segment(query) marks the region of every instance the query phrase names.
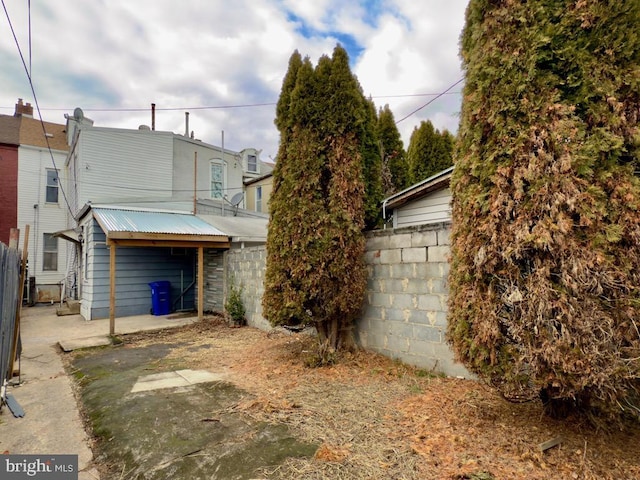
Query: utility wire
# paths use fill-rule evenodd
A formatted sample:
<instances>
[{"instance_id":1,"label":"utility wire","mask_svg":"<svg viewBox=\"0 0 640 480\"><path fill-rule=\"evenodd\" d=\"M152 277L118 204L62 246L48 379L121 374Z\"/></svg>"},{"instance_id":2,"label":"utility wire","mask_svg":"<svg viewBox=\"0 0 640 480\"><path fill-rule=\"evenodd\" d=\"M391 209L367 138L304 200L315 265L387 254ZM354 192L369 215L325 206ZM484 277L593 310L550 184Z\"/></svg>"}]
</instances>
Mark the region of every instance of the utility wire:
<instances>
[{"instance_id":1,"label":"utility wire","mask_svg":"<svg viewBox=\"0 0 640 480\"><path fill-rule=\"evenodd\" d=\"M464 80L464 76L451 85L445 90L430 100L426 103L395 122L397 124L405 120L432 103L439 98L444 95Z\"/></svg>"},{"instance_id":2,"label":"utility wire","mask_svg":"<svg viewBox=\"0 0 640 480\"><path fill-rule=\"evenodd\" d=\"M32 81L31 74L28 68L23 54L21 49L4 0L1 0L6 17L10 27L17 48L26 74L28 79L41 126L53 166L58 173L58 170L46 130L45 125L43 120L34 86ZM58 186L61 191L69 212L73 217L73 213L65 192L60 182L58 181Z\"/></svg>"},{"instance_id":3,"label":"utility wire","mask_svg":"<svg viewBox=\"0 0 640 480\"><path fill-rule=\"evenodd\" d=\"M269 106L273 106L277 104L276 102L267 102L263 103L243 104L238 104L211 106L196 106L174 107L168 107L164 108L156 107L155 111L177 111L202 110L223 109L246 108ZM88 112L145 112L149 110L149 107L121 108L83 108L83 111ZM432 96L436 98L446 94L457 94L461 92L452 92L447 91L439 93L421 93L415 94L385 95L373 96L370 98L398 98L415 97ZM45 111L70 111L70 108L44 108ZM0 107L9 109L13 107Z\"/></svg>"}]
</instances>

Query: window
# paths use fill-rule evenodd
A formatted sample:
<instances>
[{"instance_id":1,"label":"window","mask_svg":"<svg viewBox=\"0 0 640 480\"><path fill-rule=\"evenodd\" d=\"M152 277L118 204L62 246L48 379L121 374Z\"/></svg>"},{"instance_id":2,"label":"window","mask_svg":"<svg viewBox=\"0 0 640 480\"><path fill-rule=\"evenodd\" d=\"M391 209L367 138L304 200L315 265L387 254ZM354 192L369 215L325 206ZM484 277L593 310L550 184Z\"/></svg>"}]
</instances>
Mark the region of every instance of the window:
<instances>
[{"instance_id":1,"label":"window","mask_svg":"<svg viewBox=\"0 0 640 480\"><path fill-rule=\"evenodd\" d=\"M256 190L255 205L255 210L258 212L262 212L262 186L257 186Z\"/></svg>"},{"instance_id":2,"label":"window","mask_svg":"<svg viewBox=\"0 0 640 480\"><path fill-rule=\"evenodd\" d=\"M247 156L247 170L248 172L257 173L258 171L257 156L255 155L251 155L251 154Z\"/></svg>"},{"instance_id":3,"label":"window","mask_svg":"<svg viewBox=\"0 0 640 480\"><path fill-rule=\"evenodd\" d=\"M46 203L58 203L58 196L59 180L57 171L53 169L47 169L46 172L47 176L46 195Z\"/></svg>"},{"instance_id":4,"label":"window","mask_svg":"<svg viewBox=\"0 0 640 480\"><path fill-rule=\"evenodd\" d=\"M58 239L51 234L45 233L43 236L43 271L58 271Z\"/></svg>"},{"instance_id":5,"label":"window","mask_svg":"<svg viewBox=\"0 0 640 480\"><path fill-rule=\"evenodd\" d=\"M223 164L219 163L211 163L211 198L215 198L222 199L224 195L224 168Z\"/></svg>"}]
</instances>

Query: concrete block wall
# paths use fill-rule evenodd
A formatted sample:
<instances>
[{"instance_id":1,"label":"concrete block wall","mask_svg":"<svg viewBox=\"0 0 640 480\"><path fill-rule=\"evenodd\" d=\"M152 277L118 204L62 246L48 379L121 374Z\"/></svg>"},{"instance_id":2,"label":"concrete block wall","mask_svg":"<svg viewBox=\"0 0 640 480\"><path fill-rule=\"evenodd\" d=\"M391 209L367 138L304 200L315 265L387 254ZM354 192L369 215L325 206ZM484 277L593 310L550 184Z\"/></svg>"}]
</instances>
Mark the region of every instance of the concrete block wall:
<instances>
[{"instance_id":1,"label":"concrete block wall","mask_svg":"<svg viewBox=\"0 0 640 480\"><path fill-rule=\"evenodd\" d=\"M473 377L462 365L455 362L453 354L445 340L448 289L447 285L450 224L441 224L375 231L367 234L366 260L368 271L368 287L361 318L356 322L355 330L356 340L360 346L418 367L452 376ZM243 286L243 297L249 325L266 330L271 328L269 322L262 317L261 299L264 292L264 275L266 264L266 247L261 246L241 249L232 249L225 253L226 275L227 282L232 279Z\"/></svg>"},{"instance_id":2,"label":"concrete block wall","mask_svg":"<svg viewBox=\"0 0 640 480\"><path fill-rule=\"evenodd\" d=\"M225 301L229 285L233 282L238 286L242 286L242 297L246 312L246 317L248 325L265 330L272 329L269 323L262 315L262 297L264 293L264 276L266 268L266 246L253 246L245 248L233 248L225 252L226 278Z\"/></svg>"},{"instance_id":3,"label":"concrete block wall","mask_svg":"<svg viewBox=\"0 0 640 480\"><path fill-rule=\"evenodd\" d=\"M362 315L356 324L356 339L361 346L418 367L452 376L472 377L470 373L460 364L454 361L454 356L446 342L448 286L447 286L450 226L447 222L433 225L418 226L369 232L367 238L366 260L368 271L368 288Z\"/></svg>"}]
</instances>

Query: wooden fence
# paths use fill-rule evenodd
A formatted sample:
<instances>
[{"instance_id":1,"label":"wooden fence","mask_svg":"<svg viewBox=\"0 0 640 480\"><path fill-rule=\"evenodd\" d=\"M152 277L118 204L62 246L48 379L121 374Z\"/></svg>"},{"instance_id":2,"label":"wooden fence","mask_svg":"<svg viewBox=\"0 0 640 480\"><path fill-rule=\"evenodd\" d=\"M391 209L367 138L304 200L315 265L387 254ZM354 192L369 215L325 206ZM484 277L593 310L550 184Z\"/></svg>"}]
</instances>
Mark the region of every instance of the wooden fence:
<instances>
[{"instance_id":1,"label":"wooden fence","mask_svg":"<svg viewBox=\"0 0 640 480\"><path fill-rule=\"evenodd\" d=\"M12 356L15 355L17 338L15 325L20 293L20 252L15 248L11 248L0 242L0 311L1 315L0 322L0 387L4 386L7 379L10 379L13 373L9 371L13 365Z\"/></svg>"}]
</instances>

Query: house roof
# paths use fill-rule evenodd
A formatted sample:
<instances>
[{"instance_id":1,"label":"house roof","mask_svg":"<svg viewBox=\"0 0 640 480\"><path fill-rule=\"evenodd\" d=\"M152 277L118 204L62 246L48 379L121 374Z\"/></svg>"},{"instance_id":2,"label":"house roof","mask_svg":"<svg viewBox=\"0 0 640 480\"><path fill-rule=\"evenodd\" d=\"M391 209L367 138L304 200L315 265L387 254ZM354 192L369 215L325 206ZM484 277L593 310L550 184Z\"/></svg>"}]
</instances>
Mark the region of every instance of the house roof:
<instances>
[{"instance_id":1,"label":"house roof","mask_svg":"<svg viewBox=\"0 0 640 480\"><path fill-rule=\"evenodd\" d=\"M22 116L20 123L20 145L26 145L47 148L48 146L53 150L69 151L66 135L66 125L49 122L41 122L37 119ZM44 133L43 130L43 125L44 123Z\"/></svg>"},{"instance_id":2,"label":"house roof","mask_svg":"<svg viewBox=\"0 0 640 480\"><path fill-rule=\"evenodd\" d=\"M20 142L19 136L20 128L20 118L18 117L6 115L0 115L0 144L14 145L18 146Z\"/></svg>"},{"instance_id":3,"label":"house roof","mask_svg":"<svg viewBox=\"0 0 640 480\"><path fill-rule=\"evenodd\" d=\"M245 186L247 186L258 182L269 178L273 176L273 172L269 172L267 173L262 175L258 177L249 179L243 182Z\"/></svg>"},{"instance_id":4,"label":"house roof","mask_svg":"<svg viewBox=\"0 0 640 480\"><path fill-rule=\"evenodd\" d=\"M407 188L389 197L383 201L383 217L386 217L386 211L389 209L395 209L411 201L422 197L428 193L448 187L450 182L452 172L454 167L453 166Z\"/></svg>"},{"instance_id":5,"label":"house roof","mask_svg":"<svg viewBox=\"0 0 640 480\"><path fill-rule=\"evenodd\" d=\"M126 246L166 246L228 248L229 244L228 235L201 219L191 214L175 212L139 210L111 206L107 208L97 207L90 207L93 216L107 236L107 244L112 244ZM90 209L83 209L80 219L87 214Z\"/></svg>"}]
</instances>

